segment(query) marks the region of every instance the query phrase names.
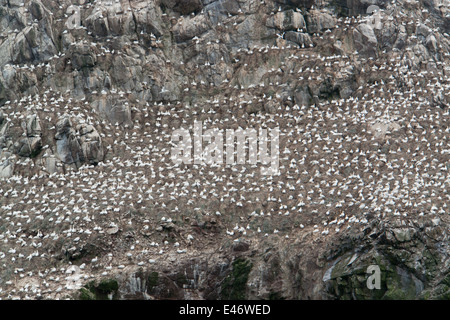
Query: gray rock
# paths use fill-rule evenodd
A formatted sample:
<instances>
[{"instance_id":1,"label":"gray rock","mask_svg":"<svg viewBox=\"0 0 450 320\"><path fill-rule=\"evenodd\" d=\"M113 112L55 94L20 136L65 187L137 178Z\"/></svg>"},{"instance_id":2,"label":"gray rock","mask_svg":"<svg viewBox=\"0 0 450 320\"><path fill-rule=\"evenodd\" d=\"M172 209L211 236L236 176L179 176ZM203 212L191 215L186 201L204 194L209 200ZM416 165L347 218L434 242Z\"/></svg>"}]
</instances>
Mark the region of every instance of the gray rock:
<instances>
[{"instance_id":1,"label":"gray rock","mask_svg":"<svg viewBox=\"0 0 450 320\"><path fill-rule=\"evenodd\" d=\"M56 125L56 132L55 136L56 142L56 151L57 155L61 161L67 164L74 164L78 165L84 163L95 164L103 160L104 153L101 138L96 130L92 125L84 124L85 123L74 125L71 119L68 115L63 115ZM80 120L74 119L76 121Z\"/></svg>"},{"instance_id":2,"label":"gray rock","mask_svg":"<svg viewBox=\"0 0 450 320\"><path fill-rule=\"evenodd\" d=\"M40 1L36 0L32 0L29 5L29 10L33 18L39 20L43 19L45 14L45 10L43 5Z\"/></svg>"},{"instance_id":3,"label":"gray rock","mask_svg":"<svg viewBox=\"0 0 450 320\"><path fill-rule=\"evenodd\" d=\"M6 65L5 65L2 71L2 75L4 80L5 80L5 84L9 87L13 85L13 82L16 75L16 70L14 67L14 66L8 64Z\"/></svg>"},{"instance_id":4,"label":"gray rock","mask_svg":"<svg viewBox=\"0 0 450 320\"><path fill-rule=\"evenodd\" d=\"M206 15L196 15L198 16L186 18L178 22L173 28L174 37L177 42L183 42L191 39L195 37L195 36L199 36L209 30L210 24L208 20Z\"/></svg>"},{"instance_id":5,"label":"gray rock","mask_svg":"<svg viewBox=\"0 0 450 320\"><path fill-rule=\"evenodd\" d=\"M25 137L15 142L14 147L14 152L18 155L22 157L31 157L33 158L37 156L37 155L40 151L42 146L40 137Z\"/></svg>"},{"instance_id":6,"label":"gray rock","mask_svg":"<svg viewBox=\"0 0 450 320\"><path fill-rule=\"evenodd\" d=\"M309 87L301 86L303 87L298 87L295 91L294 96L294 100L297 105L302 106L307 106L311 105L313 101L312 98L312 93Z\"/></svg>"},{"instance_id":7,"label":"gray rock","mask_svg":"<svg viewBox=\"0 0 450 320\"><path fill-rule=\"evenodd\" d=\"M292 31L288 31L287 33L286 31L285 39L289 41L291 41L297 44L301 47L306 48L310 47L313 43L309 34L305 33L298 32Z\"/></svg>"},{"instance_id":8,"label":"gray rock","mask_svg":"<svg viewBox=\"0 0 450 320\"><path fill-rule=\"evenodd\" d=\"M431 34L427 36L426 41L426 47L431 51L436 52L438 47L437 41L435 36L432 34Z\"/></svg>"},{"instance_id":9,"label":"gray rock","mask_svg":"<svg viewBox=\"0 0 450 320\"><path fill-rule=\"evenodd\" d=\"M107 17L103 17L103 16L102 12L97 11L85 19L85 23L88 29L97 36L103 37L107 36L110 32L109 24L108 21Z\"/></svg>"},{"instance_id":10,"label":"gray rock","mask_svg":"<svg viewBox=\"0 0 450 320\"><path fill-rule=\"evenodd\" d=\"M335 28L337 22L335 17L326 12L324 12L320 11L315 9L310 11L308 16L307 19L308 32L310 33L314 33L323 31L323 30Z\"/></svg>"},{"instance_id":11,"label":"gray rock","mask_svg":"<svg viewBox=\"0 0 450 320\"><path fill-rule=\"evenodd\" d=\"M432 32L431 28L430 28L424 24L421 23L420 22L416 28L416 34L419 38L420 36L424 38L425 38L429 36Z\"/></svg>"},{"instance_id":12,"label":"gray rock","mask_svg":"<svg viewBox=\"0 0 450 320\"><path fill-rule=\"evenodd\" d=\"M117 99L117 97L107 96L100 97L92 103L93 108L104 118L108 120L113 124L131 124L131 110L129 105L126 99Z\"/></svg>"},{"instance_id":13,"label":"gray rock","mask_svg":"<svg viewBox=\"0 0 450 320\"><path fill-rule=\"evenodd\" d=\"M10 158L2 161L0 161L0 178L9 178L13 175L14 171L14 160Z\"/></svg>"},{"instance_id":14,"label":"gray rock","mask_svg":"<svg viewBox=\"0 0 450 320\"><path fill-rule=\"evenodd\" d=\"M86 68L92 67L96 64L97 58L96 54L92 51L90 46L87 44L78 43L73 46L71 50L72 64L77 70L84 68L88 67Z\"/></svg>"},{"instance_id":15,"label":"gray rock","mask_svg":"<svg viewBox=\"0 0 450 320\"><path fill-rule=\"evenodd\" d=\"M205 10L208 14L211 20L215 22L219 21L216 19L220 16L229 14L233 15L237 15L239 12L240 6L237 0L224 0L220 1L214 0L212 1L208 1L208 3L204 2L205 4Z\"/></svg>"},{"instance_id":16,"label":"gray rock","mask_svg":"<svg viewBox=\"0 0 450 320\"><path fill-rule=\"evenodd\" d=\"M184 15L200 11L203 7L203 5L202 1L198 0L176 0L174 7L173 5L173 10L179 12Z\"/></svg>"},{"instance_id":17,"label":"gray rock","mask_svg":"<svg viewBox=\"0 0 450 320\"><path fill-rule=\"evenodd\" d=\"M373 26L371 26L367 24L360 24L357 29L361 32L362 35L366 38L369 43L376 45L377 43L377 38L372 27Z\"/></svg>"},{"instance_id":18,"label":"gray rock","mask_svg":"<svg viewBox=\"0 0 450 320\"><path fill-rule=\"evenodd\" d=\"M14 143L13 148L13 152L22 157L30 157L34 158L38 155L42 147L41 130L40 122L38 117L35 113L27 116L26 121L22 121L22 128L24 137L17 139Z\"/></svg>"},{"instance_id":19,"label":"gray rock","mask_svg":"<svg viewBox=\"0 0 450 320\"><path fill-rule=\"evenodd\" d=\"M405 228L398 228L392 230L395 237L399 242L406 242L411 241L414 235L414 231L413 229Z\"/></svg>"},{"instance_id":20,"label":"gray rock","mask_svg":"<svg viewBox=\"0 0 450 320\"><path fill-rule=\"evenodd\" d=\"M63 172L62 167L62 162L54 155L48 152L47 152L42 156L41 163L41 164L49 174L57 173L61 173Z\"/></svg>"},{"instance_id":21,"label":"gray rock","mask_svg":"<svg viewBox=\"0 0 450 320\"><path fill-rule=\"evenodd\" d=\"M35 114L32 114L27 117L26 121L27 122L22 125L25 126L25 130L28 137L36 137L41 135L41 128L40 121L39 117Z\"/></svg>"},{"instance_id":22,"label":"gray rock","mask_svg":"<svg viewBox=\"0 0 450 320\"><path fill-rule=\"evenodd\" d=\"M33 60L33 54L26 37L24 33L25 32L20 32L15 39L11 49L12 54L11 55L11 61L16 64L18 64L28 62ZM30 28L27 29L30 30Z\"/></svg>"},{"instance_id":23,"label":"gray rock","mask_svg":"<svg viewBox=\"0 0 450 320\"><path fill-rule=\"evenodd\" d=\"M355 30L354 28L353 34L355 45L356 50L361 54L368 56L372 56L373 57L377 55L377 47L378 41L373 29L370 25L366 24L360 24Z\"/></svg>"},{"instance_id":24,"label":"gray rock","mask_svg":"<svg viewBox=\"0 0 450 320\"><path fill-rule=\"evenodd\" d=\"M266 22L266 26L270 28L276 28L283 31L294 30L301 28L305 28L306 24L304 18L302 14L293 10L287 10L289 11L278 12L274 15L269 17Z\"/></svg>"}]
</instances>

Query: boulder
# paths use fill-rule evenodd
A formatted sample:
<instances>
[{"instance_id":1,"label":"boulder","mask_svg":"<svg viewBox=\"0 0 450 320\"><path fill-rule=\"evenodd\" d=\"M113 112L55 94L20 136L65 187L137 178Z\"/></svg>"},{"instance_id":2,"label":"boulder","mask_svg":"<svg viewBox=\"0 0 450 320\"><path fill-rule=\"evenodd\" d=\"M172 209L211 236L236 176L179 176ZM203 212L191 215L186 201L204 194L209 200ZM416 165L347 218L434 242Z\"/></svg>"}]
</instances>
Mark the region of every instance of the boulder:
<instances>
[{"instance_id":1,"label":"boulder","mask_svg":"<svg viewBox=\"0 0 450 320\"><path fill-rule=\"evenodd\" d=\"M29 157L33 158L37 156L41 150L42 147L41 130L40 120L36 114L32 114L27 116L26 120L22 122L22 129L24 133L22 133L26 136L19 139L20 140L16 140L13 146L13 152L18 155L22 157Z\"/></svg>"}]
</instances>

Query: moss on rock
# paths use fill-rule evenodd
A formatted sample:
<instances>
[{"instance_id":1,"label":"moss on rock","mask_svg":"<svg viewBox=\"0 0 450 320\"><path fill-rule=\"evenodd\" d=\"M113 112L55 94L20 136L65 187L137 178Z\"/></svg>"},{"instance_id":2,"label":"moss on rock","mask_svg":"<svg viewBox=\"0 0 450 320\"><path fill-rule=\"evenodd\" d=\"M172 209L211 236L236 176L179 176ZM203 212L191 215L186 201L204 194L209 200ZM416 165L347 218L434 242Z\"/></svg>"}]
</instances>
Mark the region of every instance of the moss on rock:
<instances>
[{"instance_id":1,"label":"moss on rock","mask_svg":"<svg viewBox=\"0 0 450 320\"><path fill-rule=\"evenodd\" d=\"M154 287L158 285L159 277L159 276L158 272L151 272L148 277L147 280L147 287L148 291L151 291Z\"/></svg>"},{"instance_id":2,"label":"moss on rock","mask_svg":"<svg viewBox=\"0 0 450 320\"><path fill-rule=\"evenodd\" d=\"M108 279L106 280L102 280L97 287L97 288L101 293L105 294L109 294L114 292L118 290L119 286L118 287L118 282L114 279Z\"/></svg>"},{"instance_id":3,"label":"moss on rock","mask_svg":"<svg viewBox=\"0 0 450 320\"><path fill-rule=\"evenodd\" d=\"M114 279L104 279L97 285L95 281L91 281L84 286L84 287L79 290L79 300L102 300L117 299L117 295L119 287L118 282Z\"/></svg>"},{"instance_id":4,"label":"moss on rock","mask_svg":"<svg viewBox=\"0 0 450 320\"><path fill-rule=\"evenodd\" d=\"M79 299L82 300L96 300L96 298L95 294L88 289L86 288L81 288L80 291Z\"/></svg>"},{"instance_id":5,"label":"moss on rock","mask_svg":"<svg viewBox=\"0 0 450 320\"><path fill-rule=\"evenodd\" d=\"M244 300L246 297L246 285L248 280L249 274L253 266L250 261L246 260L240 258L235 260L232 265L232 269L231 273L225 278L222 284L221 291L221 295L222 299L229 300Z\"/></svg>"}]
</instances>

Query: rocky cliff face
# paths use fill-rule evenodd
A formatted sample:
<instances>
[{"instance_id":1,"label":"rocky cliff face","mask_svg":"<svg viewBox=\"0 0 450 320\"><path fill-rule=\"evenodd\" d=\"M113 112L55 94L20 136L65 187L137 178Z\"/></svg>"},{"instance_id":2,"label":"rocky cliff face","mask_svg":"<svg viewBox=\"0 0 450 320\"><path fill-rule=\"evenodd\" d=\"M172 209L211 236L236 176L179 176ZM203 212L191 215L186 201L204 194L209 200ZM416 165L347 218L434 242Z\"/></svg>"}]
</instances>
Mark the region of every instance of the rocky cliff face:
<instances>
[{"instance_id":1,"label":"rocky cliff face","mask_svg":"<svg viewBox=\"0 0 450 320\"><path fill-rule=\"evenodd\" d=\"M0 297L6 299L175 299L446 299L450 298L448 231L449 171L450 5L447 0L187 0L58 0L0 0ZM172 133L181 127L193 131L194 121L202 121L203 129L280 128L279 174L263 175L259 165L175 164L171 159ZM370 265L379 269L380 287L372 288L368 284Z\"/></svg>"}]
</instances>

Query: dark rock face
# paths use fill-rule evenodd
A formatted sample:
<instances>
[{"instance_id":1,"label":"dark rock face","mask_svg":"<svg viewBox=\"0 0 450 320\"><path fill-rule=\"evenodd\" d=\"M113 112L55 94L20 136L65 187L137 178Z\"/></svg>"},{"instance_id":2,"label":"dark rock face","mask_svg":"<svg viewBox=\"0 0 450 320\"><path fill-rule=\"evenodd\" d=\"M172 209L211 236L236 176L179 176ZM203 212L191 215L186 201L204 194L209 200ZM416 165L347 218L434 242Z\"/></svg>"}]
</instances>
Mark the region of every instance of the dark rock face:
<instances>
[{"instance_id":1,"label":"dark rock face","mask_svg":"<svg viewBox=\"0 0 450 320\"><path fill-rule=\"evenodd\" d=\"M302 33L298 32L288 31L286 34L286 40L291 41L298 44L300 47L305 48L311 47L313 45L312 41L310 37L307 33Z\"/></svg>"},{"instance_id":2,"label":"dark rock face","mask_svg":"<svg viewBox=\"0 0 450 320\"><path fill-rule=\"evenodd\" d=\"M70 117L65 115L56 123L56 132L55 136L56 142L56 153L62 162L69 164L76 164L78 165L82 163L96 164L103 159L103 150L101 138L93 126L82 124L73 125Z\"/></svg>"},{"instance_id":3,"label":"dark rock face","mask_svg":"<svg viewBox=\"0 0 450 320\"><path fill-rule=\"evenodd\" d=\"M324 277L328 292L333 299L356 299L360 300L373 299L414 299L421 298L425 299L446 296L448 292L440 292L444 287L441 282L445 279L446 271L440 269L438 261L448 258L442 249L436 249L448 235L439 225L438 219L434 221L435 225L425 225L421 223L414 225L397 224L389 225L381 222L365 230L365 234L355 238L350 239L350 246L335 256L328 257L328 269ZM368 272L370 266L376 266L379 270L379 288L371 288L368 284L371 272ZM436 283L440 289L436 290Z\"/></svg>"},{"instance_id":4,"label":"dark rock face","mask_svg":"<svg viewBox=\"0 0 450 320\"><path fill-rule=\"evenodd\" d=\"M202 1L200 0L187 0L185 1L181 0L179 1L175 1L175 5L173 7L174 11L180 12L181 14L186 15L193 13L199 12L203 7Z\"/></svg>"},{"instance_id":5,"label":"dark rock face","mask_svg":"<svg viewBox=\"0 0 450 320\"><path fill-rule=\"evenodd\" d=\"M388 2L387 0L334 0L333 2L338 9L340 14L344 16L356 16L362 14L366 14L368 13L367 9L371 6L377 6L380 8L384 8Z\"/></svg>"},{"instance_id":6,"label":"dark rock face","mask_svg":"<svg viewBox=\"0 0 450 320\"><path fill-rule=\"evenodd\" d=\"M72 65L78 70L85 68L87 68L94 67L96 62L96 55L93 53L88 45L79 45L74 48L72 55Z\"/></svg>"},{"instance_id":7,"label":"dark rock face","mask_svg":"<svg viewBox=\"0 0 450 320\"><path fill-rule=\"evenodd\" d=\"M285 5L293 6L305 9L309 9L314 5L316 1L314 0L276 0L277 3Z\"/></svg>"},{"instance_id":8,"label":"dark rock face","mask_svg":"<svg viewBox=\"0 0 450 320\"><path fill-rule=\"evenodd\" d=\"M306 28L306 24L304 18L300 13L295 11L291 9L283 12L278 12L274 15L270 17L266 20L266 26L270 28L276 28L279 30L286 31Z\"/></svg>"},{"instance_id":9,"label":"dark rock face","mask_svg":"<svg viewBox=\"0 0 450 320\"><path fill-rule=\"evenodd\" d=\"M26 157L30 157L34 158L38 155L42 147L42 140L41 138L42 132L39 119L36 115L32 115L28 117L26 122L22 123L22 126L25 132L26 138L23 138L17 142L14 147L16 152L19 156Z\"/></svg>"}]
</instances>

